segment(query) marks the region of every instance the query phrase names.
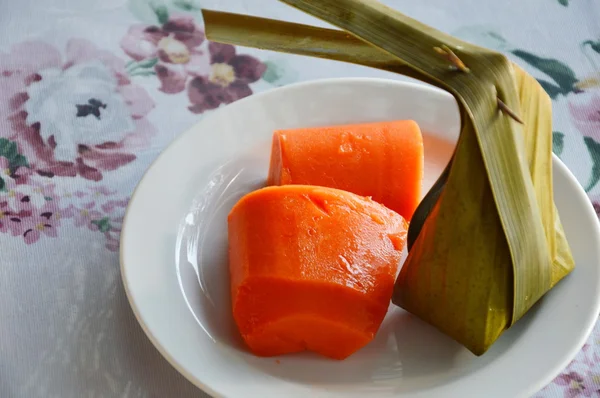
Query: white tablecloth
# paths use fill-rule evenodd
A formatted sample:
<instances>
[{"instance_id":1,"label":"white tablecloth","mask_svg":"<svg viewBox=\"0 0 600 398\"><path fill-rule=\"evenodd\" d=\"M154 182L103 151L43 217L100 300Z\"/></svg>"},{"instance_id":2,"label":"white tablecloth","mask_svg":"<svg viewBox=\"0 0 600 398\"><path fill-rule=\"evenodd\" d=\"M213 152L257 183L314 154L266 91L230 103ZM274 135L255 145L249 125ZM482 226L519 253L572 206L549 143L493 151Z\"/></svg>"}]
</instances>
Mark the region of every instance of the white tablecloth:
<instances>
[{"instance_id":1,"label":"white tablecloth","mask_svg":"<svg viewBox=\"0 0 600 398\"><path fill-rule=\"evenodd\" d=\"M1 2L0 13L0 397L195 397L204 395L171 368L143 334L127 302L120 279L118 249L121 224L128 198L145 169L166 145L210 111L252 93L295 82L324 77L357 76L397 77L388 73L352 65L229 46L212 46L205 40L199 8L204 7L324 25L275 1L209 0L22 0ZM425 23L479 44L501 50L539 79L554 100L554 149L581 182L600 212L600 0L422 0L395 0L386 2ZM596 328L585 347L567 369L537 396L542 397L600 396L600 329ZM213 84L216 75L222 84Z\"/></svg>"}]
</instances>

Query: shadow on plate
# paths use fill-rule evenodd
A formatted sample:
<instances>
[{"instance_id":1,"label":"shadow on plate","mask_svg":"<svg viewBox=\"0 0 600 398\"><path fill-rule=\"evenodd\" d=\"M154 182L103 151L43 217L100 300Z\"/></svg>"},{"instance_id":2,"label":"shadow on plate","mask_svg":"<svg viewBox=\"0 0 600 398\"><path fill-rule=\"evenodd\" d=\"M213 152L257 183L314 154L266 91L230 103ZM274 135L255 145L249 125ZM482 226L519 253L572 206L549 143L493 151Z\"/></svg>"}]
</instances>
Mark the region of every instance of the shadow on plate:
<instances>
[{"instance_id":1,"label":"shadow on plate","mask_svg":"<svg viewBox=\"0 0 600 398\"><path fill-rule=\"evenodd\" d=\"M232 318L228 263L227 236L227 216L231 209L240 198L247 193L265 186L265 176L256 173L255 163L260 161L258 157L250 155L217 167L196 197L188 213L184 216L178 233L176 259L177 272L184 299L199 325L213 340L239 350L243 345Z\"/></svg>"},{"instance_id":2,"label":"shadow on plate","mask_svg":"<svg viewBox=\"0 0 600 398\"><path fill-rule=\"evenodd\" d=\"M450 383L467 376L472 376L492 362L506 351L509 350L534 317L535 309L510 330L505 333L485 355L477 357L462 346L430 325L399 308L391 307L375 339L360 351L343 361L330 360L311 353L296 354L274 358L259 358L248 354L243 347L240 355L250 366L272 376L292 382L339 392L358 389L365 394L372 393L376 390L384 390L395 393L406 393L426 390Z\"/></svg>"}]
</instances>

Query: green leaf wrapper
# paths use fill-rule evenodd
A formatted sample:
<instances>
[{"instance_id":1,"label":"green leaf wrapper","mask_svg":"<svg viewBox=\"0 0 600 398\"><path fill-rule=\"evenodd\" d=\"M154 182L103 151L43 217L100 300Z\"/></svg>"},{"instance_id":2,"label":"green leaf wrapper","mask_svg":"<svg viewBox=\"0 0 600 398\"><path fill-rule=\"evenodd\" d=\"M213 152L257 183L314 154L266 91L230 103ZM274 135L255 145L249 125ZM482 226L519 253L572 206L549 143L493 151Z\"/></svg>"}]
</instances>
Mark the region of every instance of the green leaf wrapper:
<instances>
[{"instance_id":1,"label":"green leaf wrapper","mask_svg":"<svg viewBox=\"0 0 600 398\"><path fill-rule=\"evenodd\" d=\"M453 159L432 190L425 197L412 219L409 233L410 251L396 282L393 302L438 328L478 355L484 353L503 332L526 313L541 297L575 267L553 200L551 152L552 148L551 105L549 97L537 81L501 54L469 44L431 28L377 2L362 0L282 0L288 4L339 27L342 31L253 17L203 10L209 40L356 63L411 76L446 90L454 95L460 107L462 128ZM569 74L552 66L550 77L559 79L557 89L564 89L572 83Z\"/></svg>"}]
</instances>

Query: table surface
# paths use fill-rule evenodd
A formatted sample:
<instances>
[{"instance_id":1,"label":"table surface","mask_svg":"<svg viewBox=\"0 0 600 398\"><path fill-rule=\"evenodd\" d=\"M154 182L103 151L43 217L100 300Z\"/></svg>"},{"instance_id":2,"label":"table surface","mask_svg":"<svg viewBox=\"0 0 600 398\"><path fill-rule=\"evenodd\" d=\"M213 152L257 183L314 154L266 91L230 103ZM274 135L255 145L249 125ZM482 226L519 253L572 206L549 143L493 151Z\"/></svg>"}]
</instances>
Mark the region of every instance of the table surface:
<instances>
[{"instance_id":1,"label":"table surface","mask_svg":"<svg viewBox=\"0 0 600 398\"><path fill-rule=\"evenodd\" d=\"M205 7L322 25L312 18L276 2L231 0L112 0L94 1L62 0L3 2L0 14L0 268L0 397L199 397L205 396L175 371L149 342L134 318L121 284L118 253L120 228L130 194L146 168L171 141L213 109L259 91L309 79L346 76L398 77L389 73L341 63L228 46L209 45L204 36L200 8ZM385 2L417 19L469 41L502 51L536 77L554 100L554 150L577 177L600 213L600 0L422 0L398 0ZM567 369L535 397L600 397L600 328L596 328L584 347Z\"/></svg>"}]
</instances>

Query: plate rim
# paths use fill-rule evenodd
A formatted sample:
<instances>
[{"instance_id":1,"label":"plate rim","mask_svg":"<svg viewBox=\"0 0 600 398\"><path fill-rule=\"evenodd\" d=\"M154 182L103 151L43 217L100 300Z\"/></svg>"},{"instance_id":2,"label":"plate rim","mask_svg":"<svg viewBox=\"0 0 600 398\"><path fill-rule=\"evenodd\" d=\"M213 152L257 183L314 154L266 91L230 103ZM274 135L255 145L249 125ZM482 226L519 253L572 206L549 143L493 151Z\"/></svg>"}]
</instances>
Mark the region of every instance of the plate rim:
<instances>
[{"instance_id":1,"label":"plate rim","mask_svg":"<svg viewBox=\"0 0 600 398\"><path fill-rule=\"evenodd\" d=\"M128 302L138 323L152 344L172 367L196 387L213 397L226 397L217 391L187 370L166 348L154 334L141 314L139 306L133 293L128 279L124 257L127 249L123 243L130 227L129 219L132 207L138 196L139 188L172 148L192 134L205 119L201 119L182 132L165 147L161 151L145 170L132 192L124 215L119 250L119 258L121 278ZM260 97L268 95L276 91L280 92L315 85L321 85L346 83L384 84L395 85L400 89L405 86L414 89L428 91L433 94L453 97L449 92L421 82L417 82L384 78L360 77L336 77L315 79L291 84L260 92L241 99L230 105L221 107L213 111L208 117L229 111L229 106L254 100ZM582 329L583 333L579 341L571 345L571 348L562 363L557 363L544 379L540 378L537 383L530 383L530 391L522 391L527 395L534 394L547 385L557 376L580 351L592 332L597 322L600 311L600 294L597 294L592 306L588 304L589 314L597 314L590 317L586 325ZM552 154L553 175L560 168L564 177L575 187L575 195L585 198L587 216L596 221L591 223L596 234L600 237L600 224L589 198L571 171L556 155ZM595 285L600 287L600 271ZM596 265L600 269L600 263Z\"/></svg>"},{"instance_id":2,"label":"plate rim","mask_svg":"<svg viewBox=\"0 0 600 398\"><path fill-rule=\"evenodd\" d=\"M595 314L594 316L590 316L587 324L582 329L584 332L578 341L571 345L571 349L564 357L562 363L557 363L545 378L541 378L537 383L533 383L528 391L524 391L524 396L530 396L540 391L552 382L568 365L578 354L593 331L594 328L599 321L598 317L600 313L600 292L597 293L592 306L588 307L594 310L588 312L588 314ZM600 237L600 222L596 213L587 194L574 175L556 154L552 153L552 170L553 176L557 171L557 169L561 169L562 174L575 188L573 193L578 196L583 197L587 216L593 220L591 223L594 234ZM600 287L600 273L599 271L596 283L596 288ZM595 267L600 268L600 263L597 263Z\"/></svg>"}]
</instances>

